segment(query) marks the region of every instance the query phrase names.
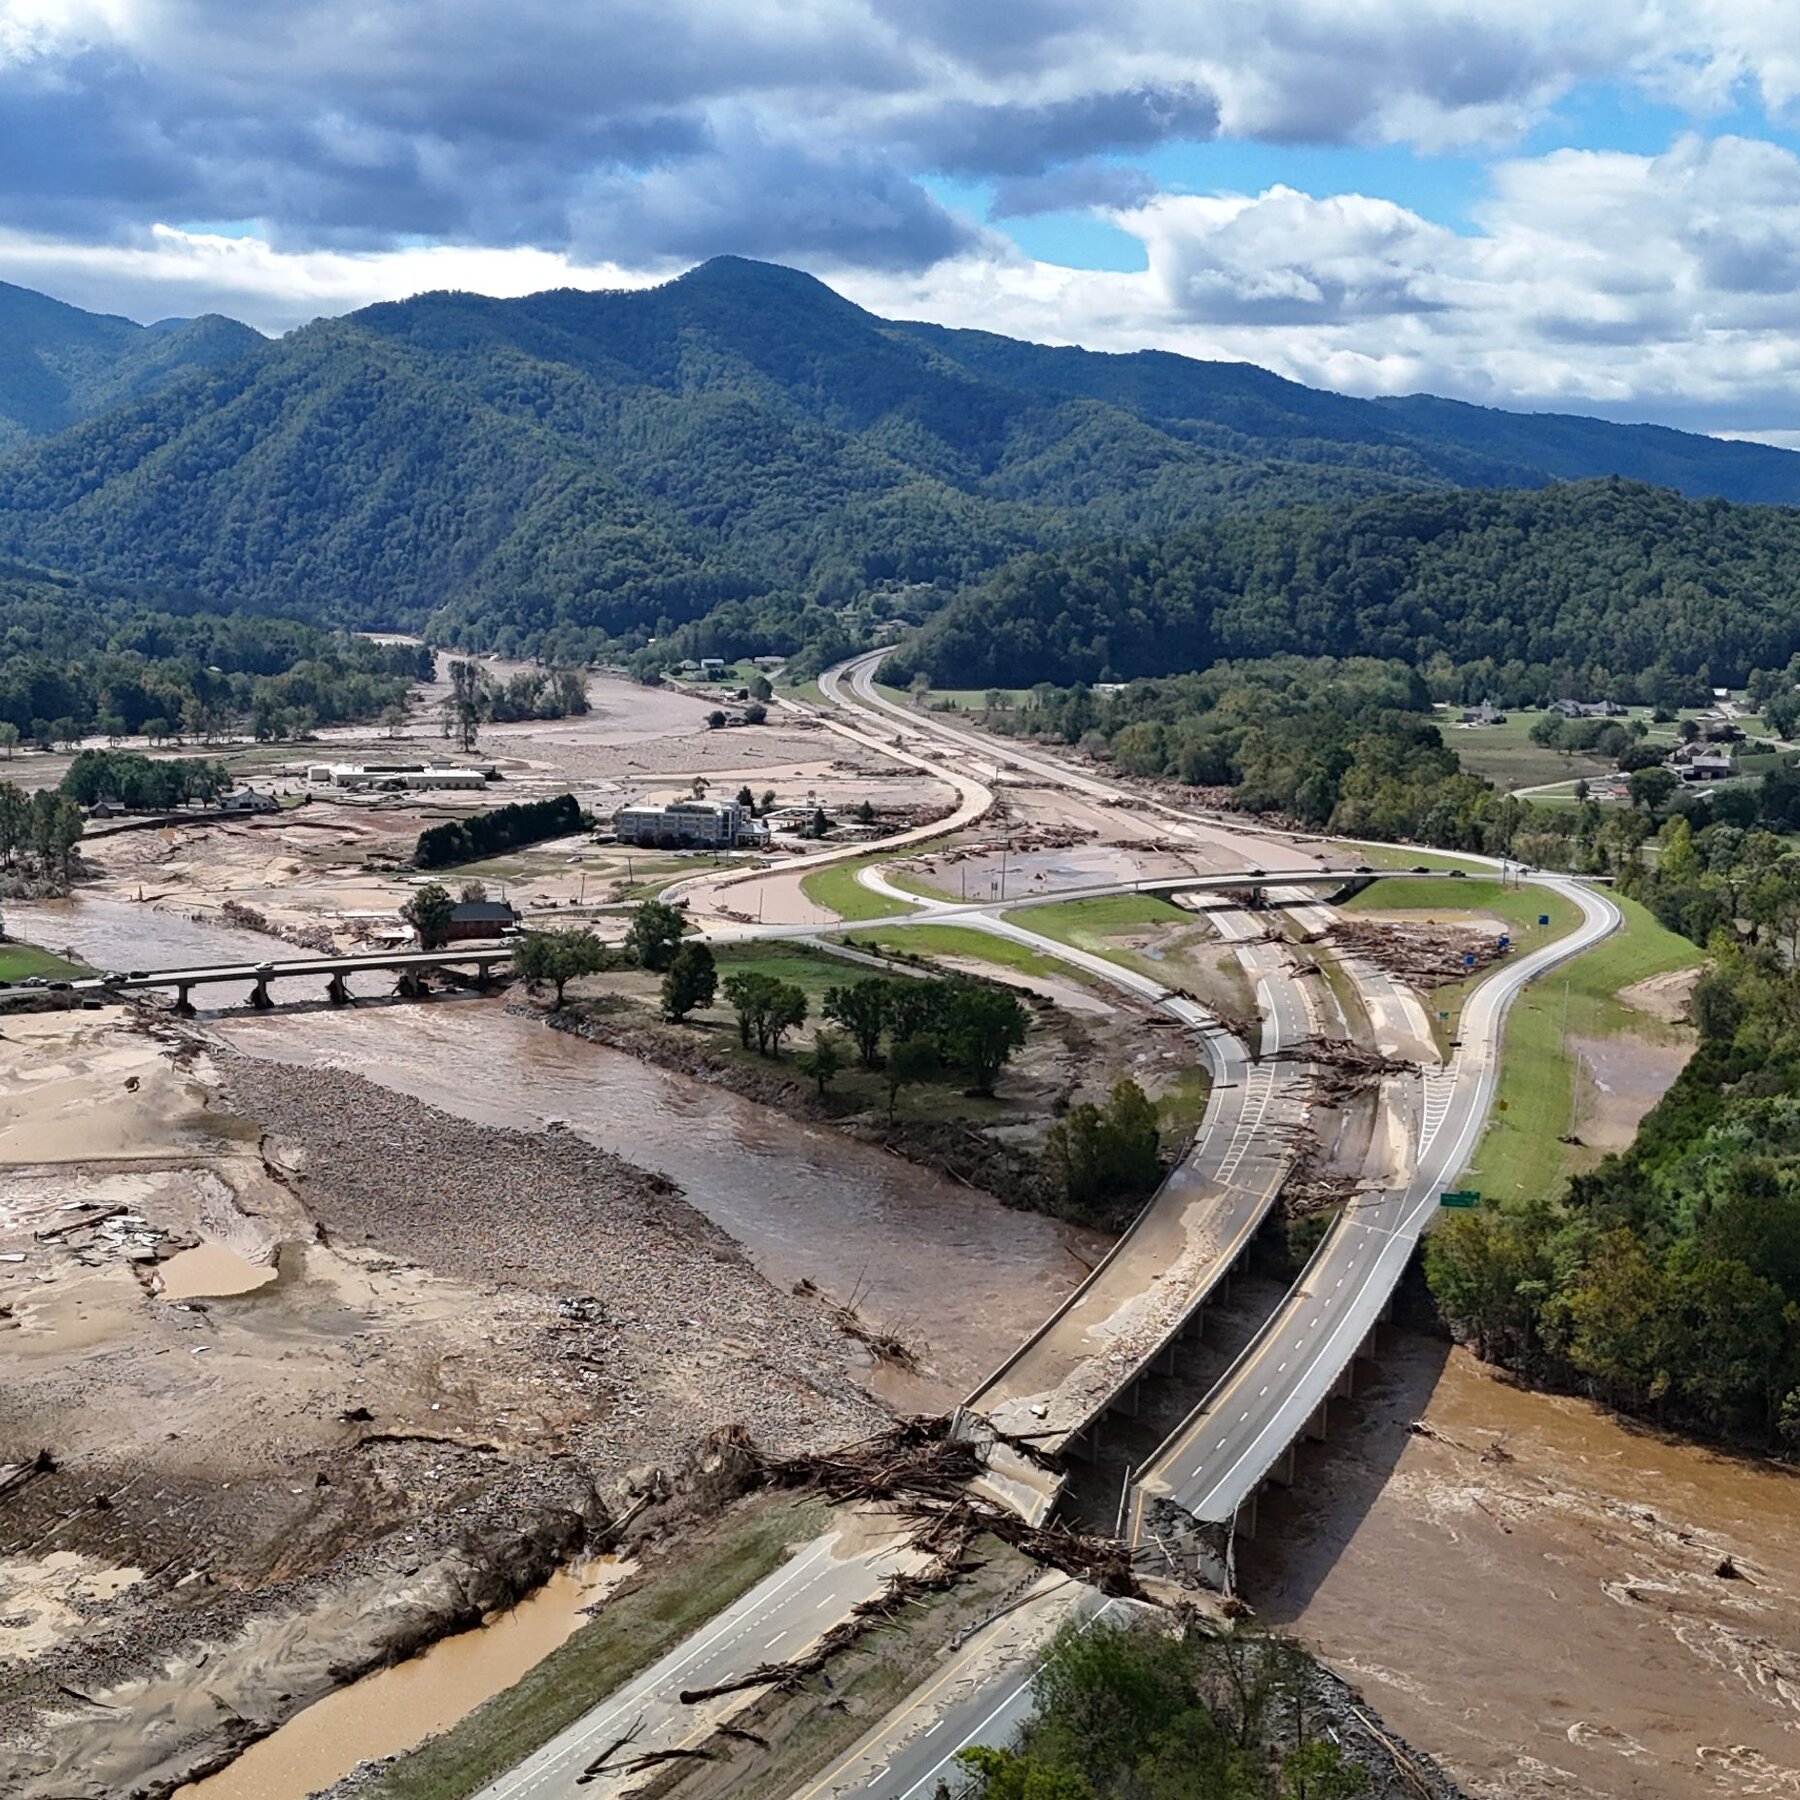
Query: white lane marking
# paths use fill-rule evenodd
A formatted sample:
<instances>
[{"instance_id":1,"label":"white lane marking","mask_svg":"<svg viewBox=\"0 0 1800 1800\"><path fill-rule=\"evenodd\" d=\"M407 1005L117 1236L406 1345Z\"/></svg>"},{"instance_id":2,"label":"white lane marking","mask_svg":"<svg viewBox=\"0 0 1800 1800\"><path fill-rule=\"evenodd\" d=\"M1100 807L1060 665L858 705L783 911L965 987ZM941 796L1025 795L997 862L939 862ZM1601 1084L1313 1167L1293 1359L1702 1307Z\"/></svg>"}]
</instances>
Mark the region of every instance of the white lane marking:
<instances>
[{"instance_id":1,"label":"white lane marking","mask_svg":"<svg viewBox=\"0 0 1800 1800\"><path fill-rule=\"evenodd\" d=\"M747 1613L740 1610L757 1595L755 1589L722 1616L715 1628L676 1661L649 1669L607 1709L577 1724L586 1726L564 1742L554 1740L532 1759L484 1790L498 1799L535 1788L561 1764L632 1708L640 1706L721 1639L733 1636L767 1615L779 1592L792 1584L792 1578L828 1552L839 1535L833 1532L769 1579L765 1604L751 1607Z\"/></svg>"}]
</instances>

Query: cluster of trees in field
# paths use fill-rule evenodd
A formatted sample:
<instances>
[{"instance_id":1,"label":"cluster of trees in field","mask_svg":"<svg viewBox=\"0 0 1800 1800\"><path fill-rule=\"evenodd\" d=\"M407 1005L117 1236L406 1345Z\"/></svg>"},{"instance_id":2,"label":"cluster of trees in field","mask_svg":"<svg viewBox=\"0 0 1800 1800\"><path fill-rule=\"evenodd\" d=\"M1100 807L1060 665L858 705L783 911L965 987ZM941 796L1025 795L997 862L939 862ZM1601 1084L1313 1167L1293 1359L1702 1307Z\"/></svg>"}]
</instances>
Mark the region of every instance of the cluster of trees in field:
<instances>
[{"instance_id":1,"label":"cluster of trees in field","mask_svg":"<svg viewBox=\"0 0 1800 1800\"><path fill-rule=\"evenodd\" d=\"M34 571L0 570L0 726L16 741L56 745L87 736L202 739L245 727L264 739L300 736L318 725L373 717L403 701L410 683L430 676L431 654L419 645L383 643L287 618L262 616L239 610L202 611L161 598L154 601Z\"/></svg>"},{"instance_id":2,"label":"cluster of trees in field","mask_svg":"<svg viewBox=\"0 0 1800 1800\"><path fill-rule=\"evenodd\" d=\"M1073 744L1106 757L1126 773L1233 790L1232 805L1282 815L1311 827L1377 838L1403 838L1480 851L1504 843L1527 815L1526 807L1463 770L1429 715L1429 698L1417 672L1390 660L1280 657L1240 664L1220 663L1202 673L1136 682L1116 691L1038 688L1030 707L989 717L992 727Z\"/></svg>"},{"instance_id":3,"label":"cluster of trees in field","mask_svg":"<svg viewBox=\"0 0 1800 1800\"><path fill-rule=\"evenodd\" d=\"M1750 1433L1800 1449L1800 983L1786 946L1738 943L1721 931L1693 999L1700 1047L1662 1101L1646 1117L1631 1148L1571 1182L1567 1194L1459 1215L1426 1238L1426 1270L1440 1309L1483 1354L1541 1380L1579 1387L1612 1404L1709 1434Z\"/></svg>"},{"instance_id":4,"label":"cluster of trees in field","mask_svg":"<svg viewBox=\"0 0 1800 1800\"><path fill-rule=\"evenodd\" d=\"M1788 508L1735 507L1607 478L1527 492L1466 490L1385 496L1360 505L1222 517L1161 541L1093 543L1021 560L956 598L884 664L883 679L905 686L920 671L941 687L1114 681L1290 653L1399 658L1423 672L1434 698L1515 705L1566 696L1677 706L1702 702L1710 685L1740 686L1753 670L1785 667L1800 629L1800 600L1790 576L1800 557L1800 515Z\"/></svg>"},{"instance_id":5,"label":"cluster of trees in field","mask_svg":"<svg viewBox=\"0 0 1800 1800\"><path fill-rule=\"evenodd\" d=\"M224 763L216 759L152 757L139 753L105 750L84 750L75 756L59 784L59 791L83 808L102 800L113 800L132 810L159 811L215 802L232 785Z\"/></svg>"},{"instance_id":6,"label":"cluster of trees in field","mask_svg":"<svg viewBox=\"0 0 1800 1800\"><path fill-rule=\"evenodd\" d=\"M430 870L475 861L513 849L577 832L590 822L571 793L544 800L513 803L427 828L418 838L413 859L416 867Z\"/></svg>"},{"instance_id":7,"label":"cluster of trees in field","mask_svg":"<svg viewBox=\"0 0 1800 1800\"><path fill-rule=\"evenodd\" d=\"M1220 1631L1190 1613L1171 1630L1158 1623L1124 1625L1105 1622L1065 1627L1049 1647L1033 1685L1033 1712L1015 1743L1007 1748L977 1747L958 1753L979 1800L1325 1800L1348 1800L1373 1788L1369 1773L1346 1751L1341 1734L1319 1702L1316 1674L1298 1646L1255 1630Z\"/></svg>"},{"instance_id":8,"label":"cluster of trees in field","mask_svg":"<svg viewBox=\"0 0 1800 1800\"><path fill-rule=\"evenodd\" d=\"M449 664L451 688L441 707L445 736L455 736L466 751L475 747L481 725L583 715L589 711L586 673L577 667L523 668L502 680L473 659L459 658Z\"/></svg>"},{"instance_id":9,"label":"cluster of trees in field","mask_svg":"<svg viewBox=\"0 0 1800 1800\"><path fill-rule=\"evenodd\" d=\"M1153 1191L1163 1175L1160 1124L1153 1104L1135 1080L1123 1079L1114 1084L1104 1104L1078 1102L1050 1129L1044 1159L1071 1216L1089 1223L1117 1223L1119 1208L1142 1199Z\"/></svg>"},{"instance_id":10,"label":"cluster of trees in field","mask_svg":"<svg viewBox=\"0 0 1800 1800\"><path fill-rule=\"evenodd\" d=\"M940 1069L962 1075L976 1094L991 1094L1000 1072L1025 1043L1032 1018L1028 1008L1008 989L970 976L956 975L942 978L873 977L828 988L824 997L823 1014L846 1033L863 1068L886 1070L892 1096L905 1083L929 1079Z\"/></svg>"},{"instance_id":11,"label":"cluster of trees in field","mask_svg":"<svg viewBox=\"0 0 1800 1800\"><path fill-rule=\"evenodd\" d=\"M28 795L15 784L0 781L0 867L12 872L22 864L41 878L66 882L74 872L75 852L83 834L84 820L80 805L65 794L42 788Z\"/></svg>"},{"instance_id":12,"label":"cluster of trees in field","mask_svg":"<svg viewBox=\"0 0 1800 1800\"><path fill-rule=\"evenodd\" d=\"M617 945L606 943L585 926L529 931L518 937L513 960L514 973L530 986L549 985L554 991L556 1008L562 1007L569 982L590 975L634 967L662 974L665 1009L673 1018L711 1002L716 981L711 953L702 942L683 942L687 922L678 907L651 899L634 909L624 941ZM440 897L433 902L446 921L453 903L445 890L435 884L422 892ZM481 882L465 884L464 899L486 897Z\"/></svg>"}]
</instances>

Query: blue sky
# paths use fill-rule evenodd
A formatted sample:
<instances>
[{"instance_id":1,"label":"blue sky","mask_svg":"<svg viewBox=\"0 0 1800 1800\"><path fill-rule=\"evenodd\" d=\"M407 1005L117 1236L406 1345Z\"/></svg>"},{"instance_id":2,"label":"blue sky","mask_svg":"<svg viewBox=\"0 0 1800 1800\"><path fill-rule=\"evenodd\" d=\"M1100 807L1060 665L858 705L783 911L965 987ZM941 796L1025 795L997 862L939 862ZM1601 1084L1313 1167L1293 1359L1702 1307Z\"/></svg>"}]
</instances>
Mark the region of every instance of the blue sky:
<instances>
[{"instance_id":1,"label":"blue sky","mask_svg":"<svg viewBox=\"0 0 1800 1800\"><path fill-rule=\"evenodd\" d=\"M1419 391L1769 436L1800 432L1800 56L1785 6L1744 0L1334 0L1051 0L985 8L934 0L343 0L0 0L0 277L140 319L218 309L277 332L321 314L443 285L497 293L653 282L726 251L803 266L875 309L1118 351L1144 346L1254 361L1313 384L1364 394Z\"/></svg>"}]
</instances>

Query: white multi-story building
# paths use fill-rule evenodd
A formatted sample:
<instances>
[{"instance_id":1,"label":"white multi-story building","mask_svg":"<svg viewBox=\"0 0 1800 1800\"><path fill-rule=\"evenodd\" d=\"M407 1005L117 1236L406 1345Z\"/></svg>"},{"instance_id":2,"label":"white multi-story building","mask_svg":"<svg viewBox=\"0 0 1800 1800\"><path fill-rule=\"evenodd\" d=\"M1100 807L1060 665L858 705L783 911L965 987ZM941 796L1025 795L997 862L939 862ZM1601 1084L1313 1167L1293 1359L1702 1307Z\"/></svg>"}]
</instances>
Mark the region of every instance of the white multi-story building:
<instances>
[{"instance_id":1,"label":"white multi-story building","mask_svg":"<svg viewBox=\"0 0 1800 1800\"><path fill-rule=\"evenodd\" d=\"M737 800L684 799L665 804L633 804L620 808L614 816L614 828L618 841L648 848L727 849L744 845L756 846L768 843L769 833L765 823L752 817Z\"/></svg>"}]
</instances>

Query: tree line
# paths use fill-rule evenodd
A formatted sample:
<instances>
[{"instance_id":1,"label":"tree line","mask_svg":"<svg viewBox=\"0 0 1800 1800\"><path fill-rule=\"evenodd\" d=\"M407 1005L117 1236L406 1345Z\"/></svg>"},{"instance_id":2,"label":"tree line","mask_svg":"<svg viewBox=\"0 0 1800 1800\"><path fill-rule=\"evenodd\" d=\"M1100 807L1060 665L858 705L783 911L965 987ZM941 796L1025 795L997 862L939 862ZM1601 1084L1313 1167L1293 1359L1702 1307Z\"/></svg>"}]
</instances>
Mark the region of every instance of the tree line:
<instances>
[{"instance_id":1,"label":"tree line","mask_svg":"<svg viewBox=\"0 0 1800 1800\"><path fill-rule=\"evenodd\" d=\"M511 849L579 832L591 823L571 793L553 798L527 802L516 802L430 827L419 835L412 860L421 869L441 868L479 860Z\"/></svg>"},{"instance_id":2,"label":"tree line","mask_svg":"<svg viewBox=\"0 0 1800 1800\"><path fill-rule=\"evenodd\" d=\"M1742 1434L1800 1449L1800 998L1800 977L1776 946L1739 944L1720 932L1693 1001L1700 1046L1666 1095L1643 1121L1632 1147L1569 1183L1568 1192L1460 1215L1426 1238L1429 1283L1447 1320L1483 1354L1540 1381L1579 1388L1611 1404L1710 1436Z\"/></svg>"},{"instance_id":3,"label":"tree line","mask_svg":"<svg viewBox=\"0 0 1800 1800\"><path fill-rule=\"evenodd\" d=\"M217 759L150 757L141 753L90 749L76 754L59 785L59 791L84 808L108 799L135 811L166 811L193 804L213 804L231 785L225 764Z\"/></svg>"},{"instance_id":4,"label":"tree line","mask_svg":"<svg viewBox=\"0 0 1800 1800\"><path fill-rule=\"evenodd\" d=\"M1737 507L1609 478L1531 491L1462 490L1384 496L1358 505L1223 516L1162 540L1093 542L1025 558L958 596L883 664L882 679L904 687L919 672L941 687L1120 681L1284 654L1362 656L1404 661L1424 674L1434 699L1522 705L1565 696L1670 706L1703 703L1709 686L1741 686L1753 670L1785 668L1800 634L1800 599L1790 575L1800 558L1800 514L1786 507Z\"/></svg>"},{"instance_id":5,"label":"tree line","mask_svg":"<svg viewBox=\"0 0 1800 1800\"><path fill-rule=\"evenodd\" d=\"M1669 927L1707 946L1711 961L1692 998L1699 1047L1668 1092L1643 1120L1632 1147L1571 1182L1565 1195L1538 1195L1449 1220L1426 1240L1427 1275L1445 1317L1485 1355L1544 1381L1581 1388L1612 1404L1707 1434L1749 1434L1800 1449L1800 966L1800 857L1786 837L1753 824L1674 816L1656 830L1654 844L1630 843L1615 864L1619 886Z\"/></svg>"},{"instance_id":6,"label":"tree line","mask_svg":"<svg viewBox=\"0 0 1800 1800\"><path fill-rule=\"evenodd\" d=\"M206 612L161 596L152 600L27 569L0 570L0 724L20 741L49 747L87 736L203 739L247 726L263 739L301 736L318 725L370 718L403 701L412 682L431 678L431 653L421 645L385 643L288 618L264 616L229 607Z\"/></svg>"},{"instance_id":7,"label":"tree line","mask_svg":"<svg viewBox=\"0 0 1800 1800\"><path fill-rule=\"evenodd\" d=\"M83 834L84 820L80 806L65 794L42 788L28 795L15 784L0 781L0 867L12 872L24 862L27 873L34 873L41 879L67 882L75 872L75 852Z\"/></svg>"},{"instance_id":8,"label":"tree line","mask_svg":"<svg viewBox=\"0 0 1800 1800\"><path fill-rule=\"evenodd\" d=\"M958 1753L978 1800L1287 1800L1349 1800L1373 1787L1368 1773L1345 1748L1341 1734L1319 1700L1315 1673L1299 1646L1254 1629L1218 1630L1190 1612L1176 1624L1092 1622L1064 1627L1047 1650L1033 1683L1031 1715L1010 1747L973 1747Z\"/></svg>"}]
</instances>

